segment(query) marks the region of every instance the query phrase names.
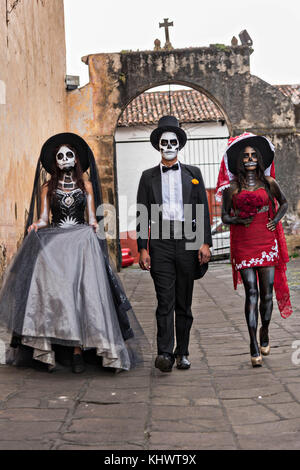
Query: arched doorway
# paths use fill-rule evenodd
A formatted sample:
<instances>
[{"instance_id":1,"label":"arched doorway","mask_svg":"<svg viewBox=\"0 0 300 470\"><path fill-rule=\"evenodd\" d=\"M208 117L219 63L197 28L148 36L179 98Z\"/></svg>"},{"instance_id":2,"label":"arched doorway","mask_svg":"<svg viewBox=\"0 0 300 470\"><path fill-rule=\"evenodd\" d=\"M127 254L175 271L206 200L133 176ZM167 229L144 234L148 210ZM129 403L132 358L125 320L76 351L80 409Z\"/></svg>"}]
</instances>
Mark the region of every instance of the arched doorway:
<instances>
[{"instance_id":1,"label":"arched doorway","mask_svg":"<svg viewBox=\"0 0 300 470\"><path fill-rule=\"evenodd\" d=\"M124 249L129 248L134 261L138 262L138 255L135 237L135 206L137 190L140 177L143 171L158 164L160 160L160 154L150 145L150 134L156 126L160 117L171 114L176 116L188 137L187 143L180 153L178 158L181 162L197 166L201 169L206 188L210 209L212 227L218 227L218 235L214 237L214 254L229 254L229 242L228 231L221 223L221 209L220 204L216 202L214 194L220 162L229 136L229 132L224 114L218 106L204 94L190 87L169 84L168 86L152 88L141 94L129 103L120 117L115 135L116 162L118 197L120 245Z\"/></svg>"}]
</instances>

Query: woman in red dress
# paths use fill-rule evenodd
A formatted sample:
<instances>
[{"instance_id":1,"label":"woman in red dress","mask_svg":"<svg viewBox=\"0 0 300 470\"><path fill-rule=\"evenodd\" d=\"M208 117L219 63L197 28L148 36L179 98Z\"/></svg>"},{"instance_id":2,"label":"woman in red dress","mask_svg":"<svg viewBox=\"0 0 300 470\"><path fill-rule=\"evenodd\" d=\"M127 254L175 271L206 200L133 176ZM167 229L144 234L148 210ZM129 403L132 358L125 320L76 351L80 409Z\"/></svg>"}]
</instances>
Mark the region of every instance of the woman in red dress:
<instances>
[{"instance_id":1,"label":"woman in red dress","mask_svg":"<svg viewBox=\"0 0 300 470\"><path fill-rule=\"evenodd\" d=\"M274 148L267 138L247 133L230 141L220 173L228 172L230 184L223 185L223 196L222 219L225 224L230 224L231 230L231 258L235 289L240 275L244 286L246 298L245 305L245 313L250 339L250 346L251 362L253 367L262 366L262 355L270 354L269 333L269 327L273 306L273 288L274 284L281 315L285 318L292 313L285 273L285 264L288 260L287 250L282 227L280 221L286 212L288 207L287 201L276 180L269 175L273 164ZM259 309L262 323L259 333L260 347L257 341L258 311L258 300L260 296L260 303ZM218 184L220 187L220 174Z\"/></svg>"}]
</instances>

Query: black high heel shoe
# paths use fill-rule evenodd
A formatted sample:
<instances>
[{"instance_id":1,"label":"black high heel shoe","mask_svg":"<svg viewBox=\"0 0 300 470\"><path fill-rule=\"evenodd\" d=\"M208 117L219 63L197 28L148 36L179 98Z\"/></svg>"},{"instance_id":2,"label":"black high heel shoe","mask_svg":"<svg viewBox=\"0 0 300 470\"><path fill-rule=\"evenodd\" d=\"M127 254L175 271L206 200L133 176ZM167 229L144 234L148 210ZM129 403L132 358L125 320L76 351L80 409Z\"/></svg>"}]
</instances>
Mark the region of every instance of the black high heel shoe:
<instances>
[{"instance_id":1,"label":"black high heel shoe","mask_svg":"<svg viewBox=\"0 0 300 470\"><path fill-rule=\"evenodd\" d=\"M260 355L256 357L252 356L251 357L251 363L253 367L261 367L262 365L262 356Z\"/></svg>"},{"instance_id":2,"label":"black high heel shoe","mask_svg":"<svg viewBox=\"0 0 300 470\"><path fill-rule=\"evenodd\" d=\"M250 345L251 365L252 364L253 367L261 367L262 365L262 358L261 354L256 351L257 349Z\"/></svg>"}]
</instances>

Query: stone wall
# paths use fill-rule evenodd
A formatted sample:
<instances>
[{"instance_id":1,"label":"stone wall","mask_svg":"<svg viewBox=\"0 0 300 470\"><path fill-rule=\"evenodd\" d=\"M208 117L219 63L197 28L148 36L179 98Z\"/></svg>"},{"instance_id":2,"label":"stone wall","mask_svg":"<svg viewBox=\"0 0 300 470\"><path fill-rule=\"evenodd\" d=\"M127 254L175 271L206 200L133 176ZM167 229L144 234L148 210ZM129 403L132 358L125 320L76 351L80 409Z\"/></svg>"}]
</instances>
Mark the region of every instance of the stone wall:
<instances>
[{"instance_id":1,"label":"stone wall","mask_svg":"<svg viewBox=\"0 0 300 470\"><path fill-rule=\"evenodd\" d=\"M95 117L98 93L95 93L94 85L89 84L68 94L68 111L67 115L68 131L80 134L85 139L92 149L94 154L96 163L98 167L101 181L103 196L103 202L118 208L117 186L116 173L115 171L116 161L114 141L114 133L117 122L113 120L110 115L113 111L113 103L110 107L107 102L107 108L100 118L99 112ZM120 267L119 239L117 238L108 240L111 255L117 266ZM116 233L119 233L118 223L118 219L115 228Z\"/></svg>"},{"instance_id":2,"label":"stone wall","mask_svg":"<svg viewBox=\"0 0 300 470\"><path fill-rule=\"evenodd\" d=\"M1 265L3 265L3 255L9 259L16 249L18 243L22 238L26 213L29 207L35 169L41 147L45 140L54 133L66 131L66 95L65 84L66 62L63 0L0 0L0 179L0 229Z\"/></svg>"},{"instance_id":3,"label":"stone wall","mask_svg":"<svg viewBox=\"0 0 300 470\"><path fill-rule=\"evenodd\" d=\"M298 215L299 209L298 209L300 202L300 161L299 157L300 151L300 139L297 133L279 134L269 136L275 146L276 150L275 156L276 176L286 196L289 203L289 212Z\"/></svg>"}]
</instances>

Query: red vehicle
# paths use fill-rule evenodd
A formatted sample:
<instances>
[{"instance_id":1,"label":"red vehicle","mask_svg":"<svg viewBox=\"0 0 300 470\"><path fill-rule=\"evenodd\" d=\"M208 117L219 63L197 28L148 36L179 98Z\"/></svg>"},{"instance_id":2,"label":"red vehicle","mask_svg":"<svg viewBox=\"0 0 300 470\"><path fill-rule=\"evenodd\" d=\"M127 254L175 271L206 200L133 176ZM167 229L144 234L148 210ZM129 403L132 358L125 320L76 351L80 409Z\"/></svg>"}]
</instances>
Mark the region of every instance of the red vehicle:
<instances>
[{"instance_id":1,"label":"red vehicle","mask_svg":"<svg viewBox=\"0 0 300 470\"><path fill-rule=\"evenodd\" d=\"M131 265L134 263L134 259L131 255L131 250L128 248L123 248L121 249L122 255L122 267L126 267Z\"/></svg>"}]
</instances>

